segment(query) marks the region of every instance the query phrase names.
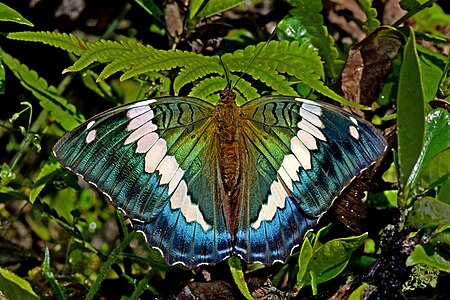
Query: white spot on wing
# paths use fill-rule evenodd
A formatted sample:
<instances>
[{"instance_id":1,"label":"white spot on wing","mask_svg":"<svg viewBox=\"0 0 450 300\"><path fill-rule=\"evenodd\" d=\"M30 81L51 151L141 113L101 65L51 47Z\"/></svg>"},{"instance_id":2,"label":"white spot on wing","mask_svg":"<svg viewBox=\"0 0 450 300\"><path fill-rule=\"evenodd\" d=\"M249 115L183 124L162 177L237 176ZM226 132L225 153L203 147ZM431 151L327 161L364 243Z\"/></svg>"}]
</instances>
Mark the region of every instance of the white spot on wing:
<instances>
[{"instance_id":1,"label":"white spot on wing","mask_svg":"<svg viewBox=\"0 0 450 300\"><path fill-rule=\"evenodd\" d=\"M304 106L303 105L300 109L300 114L302 117L303 118L318 128L324 128L324 125L320 119L317 115L304 108Z\"/></svg>"},{"instance_id":2,"label":"white spot on wing","mask_svg":"<svg viewBox=\"0 0 450 300\"><path fill-rule=\"evenodd\" d=\"M349 126L349 130L350 134L354 139L358 140L360 136L359 137L359 133L358 129L354 126Z\"/></svg>"},{"instance_id":3,"label":"white spot on wing","mask_svg":"<svg viewBox=\"0 0 450 300\"><path fill-rule=\"evenodd\" d=\"M149 106L145 105L144 106L134 107L136 108L131 108L127 113L127 117L130 119L132 119L142 114L151 110Z\"/></svg>"},{"instance_id":4,"label":"white spot on wing","mask_svg":"<svg viewBox=\"0 0 450 300\"><path fill-rule=\"evenodd\" d=\"M352 116L349 117L349 118L355 125L359 126L358 121Z\"/></svg>"},{"instance_id":5,"label":"white spot on wing","mask_svg":"<svg viewBox=\"0 0 450 300\"><path fill-rule=\"evenodd\" d=\"M136 141L148 133L155 131L157 128L157 126L150 121L144 125L133 131L127 138L124 143L124 145L126 145L132 143Z\"/></svg>"},{"instance_id":6,"label":"white spot on wing","mask_svg":"<svg viewBox=\"0 0 450 300\"><path fill-rule=\"evenodd\" d=\"M263 204L259 213L257 220L251 225L254 229L258 229L261 225L262 221L271 221L274 217L278 208L284 209L286 202L286 197L288 197L287 191L285 189L278 181L274 181L271 185L270 189L272 194L268 198L267 204Z\"/></svg>"},{"instance_id":7,"label":"white spot on wing","mask_svg":"<svg viewBox=\"0 0 450 300\"><path fill-rule=\"evenodd\" d=\"M297 136L304 145L310 150L316 150L318 149L317 145L316 140L311 134L306 131L302 130L300 130L297 132Z\"/></svg>"},{"instance_id":8,"label":"white spot on wing","mask_svg":"<svg viewBox=\"0 0 450 300\"><path fill-rule=\"evenodd\" d=\"M161 175L160 184L165 184L169 183L179 167L179 165L176 160L174 156L165 156L164 158L158 166L157 169Z\"/></svg>"},{"instance_id":9,"label":"white spot on wing","mask_svg":"<svg viewBox=\"0 0 450 300\"><path fill-rule=\"evenodd\" d=\"M305 103L303 103L302 106L303 109L307 110L312 113L318 116L321 116L322 114L322 108L320 106L316 105L309 104Z\"/></svg>"},{"instance_id":10,"label":"white spot on wing","mask_svg":"<svg viewBox=\"0 0 450 300\"><path fill-rule=\"evenodd\" d=\"M175 191L170 200L172 210L173 209L177 209L181 208L181 212L184 217L188 223L195 221L200 225L205 232L206 232L210 229L210 225L206 223L203 216L198 207L198 205L192 203L190 198L187 194L187 186L184 180L182 180Z\"/></svg>"},{"instance_id":11,"label":"white spot on wing","mask_svg":"<svg viewBox=\"0 0 450 300\"><path fill-rule=\"evenodd\" d=\"M150 110L142 114L135 118L130 121L126 128L127 131L131 131L140 127L146 123L152 120L154 116L153 110Z\"/></svg>"},{"instance_id":12,"label":"white spot on wing","mask_svg":"<svg viewBox=\"0 0 450 300\"><path fill-rule=\"evenodd\" d=\"M278 173L281 179L286 186L291 190L293 189L292 180L291 178L284 168L280 168L278 171Z\"/></svg>"},{"instance_id":13,"label":"white spot on wing","mask_svg":"<svg viewBox=\"0 0 450 300\"><path fill-rule=\"evenodd\" d=\"M311 169L311 155L309 151L296 135L291 140L291 150L303 168L303 169L307 170Z\"/></svg>"},{"instance_id":14,"label":"white spot on wing","mask_svg":"<svg viewBox=\"0 0 450 300\"><path fill-rule=\"evenodd\" d=\"M141 138L138 140L137 144L136 153L146 153L154 144L158 139L159 138L157 133L153 132L152 132L145 135Z\"/></svg>"},{"instance_id":15,"label":"white spot on wing","mask_svg":"<svg viewBox=\"0 0 450 300\"><path fill-rule=\"evenodd\" d=\"M300 167L300 163L297 159L293 154L287 154L289 155L285 155L285 156L282 163L281 168L284 168L287 173L292 180L296 181L300 180L297 173Z\"/></svg>"},{"instance_id":16,"label":"white spot on wing","mask_svg":"<svg viewBox=\"0 0 450 300\"><path fill-rule=\"evenodd\" d=\"M164 157L166 155L167 149L166 141L160 138L147 153L145 156L145 165L144 169L146 173L151 173L155 172L156 168Z\"/></svg>"},{"instance_id":17,"label":"white spot on wing","mask_svg":"<svg viewBox=\"0 0 450 300\"><path fill-rule=\"evenodd\" d=\"M88 123L86 127L86 129L90 129L95 123L95 121L92 121Z\"/></svg>"},{"instance_id":18,"label":"white spot on wing","mask_svg":"<svg viewBox=\"0 0 450 300\"><path fill-rule=\"evenodd\" d=\"M326 139L325 137L320 130L305 119L303 119L298 123L298 127L306 131L312 135L316 138L322 140L322 141L326 141Z\"/></svg>"},{"instance_id":19,"label":"white spot on wing","mask_svg":"<svg viewBox=\"0 0 450 300\"><path fill-rule=\"evenodd\" d=\"M178 185L179 184L181 180L183 175L184 175L184 171L180 168L179 168L170 181L169 184L168 194L171 195L172 193Z\"/></svg>"},{"instance_id":20,"label":"white spot on wing","mask_svg":"<svg viewBox=\"0 0 450 300\"><path fill-rule=\"evenodd\" d=\"M96 136L96 130L94 129L92 130L90 130L87 135L85 140L87 144L88 144L95 140Z\"/></svg>"}]
</instances>

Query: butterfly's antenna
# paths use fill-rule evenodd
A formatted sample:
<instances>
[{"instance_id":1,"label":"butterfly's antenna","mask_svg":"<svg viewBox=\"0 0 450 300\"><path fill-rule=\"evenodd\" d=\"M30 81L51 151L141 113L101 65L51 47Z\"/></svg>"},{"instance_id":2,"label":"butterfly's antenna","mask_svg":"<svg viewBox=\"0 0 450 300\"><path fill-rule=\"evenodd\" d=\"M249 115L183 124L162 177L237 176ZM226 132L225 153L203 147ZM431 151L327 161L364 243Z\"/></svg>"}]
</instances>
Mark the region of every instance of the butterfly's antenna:
<instances>
[{"instance_id":1,"label":"butterfly's antenna","mask_svg":"<svg viewBox=\"0 0 450 300\"><path fill-rule=\"evenodd\" d=\"M277 27L275 26L274 30L271 33L269 37L266 41L264 45L260 48L246 68L241 74L240 76L233 86L232 90L233 89L237 86L237 84L239 81L247 72L250 67L254 62L261 52L266 46L273 38L275 36Z\"/></svg>"},{"instance_id":2,"label":"butterfly's antenna","mask_svg":"<svg viewBox=\"0 0 450 300\"><path fill-rule=\"evenodd\" d=\"M231 75L229 71L226 67L223 61L221 56L219 56L219 59L222 66L225 72L225 76L227 81L226 89L231 89Z\"/></svg>"}]
</instances>

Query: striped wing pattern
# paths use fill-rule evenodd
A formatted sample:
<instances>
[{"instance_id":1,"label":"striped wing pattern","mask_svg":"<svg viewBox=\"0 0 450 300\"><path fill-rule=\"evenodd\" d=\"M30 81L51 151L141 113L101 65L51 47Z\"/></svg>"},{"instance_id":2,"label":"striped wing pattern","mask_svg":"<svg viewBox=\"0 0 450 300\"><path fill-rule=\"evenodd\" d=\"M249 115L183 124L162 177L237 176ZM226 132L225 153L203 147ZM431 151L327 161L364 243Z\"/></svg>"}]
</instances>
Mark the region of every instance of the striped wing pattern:
<instances>
[{"instance_id":1,"label":"striped wing pattern","mask_svg":"<svg viewBox=\"0 0 450 300\"><path fill-rule=\"evenodd\" d=\"M386 146L383 137L368 124L330 105L291 97L268 97L254 100L240 107L241 127L240 149L245 160L240 173L240 186L237 198L239 210L235 214L239 224L236 229L230 228L223 193L220 162L217 157L217 126L214 106L200 99L176 97L169 97L142 101L112 109L94 117L67 134L55 145L54 153L61 163L93 184L132 219L135 228L144 232L150 245L160 249L168 263L183 262L188 268L204 263L217 263L232 254L237 254L249 262L257 261L271 263L277 260L284 261L294 246L300 243L305 233L313 227L322 215L351 180L380 157Z\"/></svg>"}]
</instances>

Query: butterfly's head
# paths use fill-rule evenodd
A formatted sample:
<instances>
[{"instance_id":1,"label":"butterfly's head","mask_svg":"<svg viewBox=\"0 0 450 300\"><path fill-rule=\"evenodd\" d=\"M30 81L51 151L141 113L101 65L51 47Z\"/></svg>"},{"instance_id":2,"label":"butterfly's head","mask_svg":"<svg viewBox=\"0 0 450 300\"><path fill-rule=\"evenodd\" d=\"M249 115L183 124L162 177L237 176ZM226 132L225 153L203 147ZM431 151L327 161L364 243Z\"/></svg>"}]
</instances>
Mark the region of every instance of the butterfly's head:
<instances>
[{"instance_id":1,"label":"butterfly's head","mask_svg":"<svg viewBox=\"0 0 450 300\"><path fill-rule=\"evenodd\" d=\"M233 102L234 101L236 97L236 93L232 91L232 89L231 88L227 86L224 90L221 91L220 96L221 101L225 103Z\"/></svg>"}]
</instances>

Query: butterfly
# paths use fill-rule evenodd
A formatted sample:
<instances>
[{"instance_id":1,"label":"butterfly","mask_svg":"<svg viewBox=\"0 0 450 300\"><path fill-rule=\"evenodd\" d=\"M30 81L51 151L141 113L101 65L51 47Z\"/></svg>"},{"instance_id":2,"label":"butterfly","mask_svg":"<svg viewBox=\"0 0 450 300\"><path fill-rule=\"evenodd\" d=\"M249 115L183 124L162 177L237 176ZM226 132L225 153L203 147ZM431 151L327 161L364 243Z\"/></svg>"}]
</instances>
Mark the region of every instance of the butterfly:
<instances>
[{"instance_id":1,"label":"butterfly","mask_svg":"<svg viewBox=\"0 0 450 300\"><path fill-rule=\"evenodd\" d=\"M135 229L143 232L149 244L160 251L168 264L181 263L188 267L219 262L232 255L237 255L247 262L261 262L265 264L286 260L293 248L301 242L305 234L314 227L336 198L353 179L379 159L385 150L386 142L382 135L365 121L326 103L293 97L261 97L237 107L234 93L229 89L225 89L218 104L214 105L204 100L188 97L166 97L144 100L110 109L90 119L61 138L54 147L54 155L65 166L95 186L129 217Z\"/></svg>"}]
</instances>

